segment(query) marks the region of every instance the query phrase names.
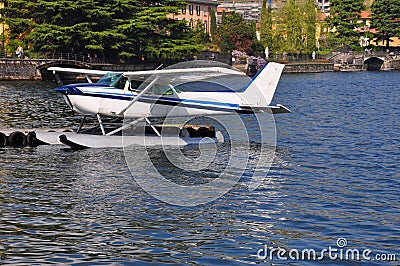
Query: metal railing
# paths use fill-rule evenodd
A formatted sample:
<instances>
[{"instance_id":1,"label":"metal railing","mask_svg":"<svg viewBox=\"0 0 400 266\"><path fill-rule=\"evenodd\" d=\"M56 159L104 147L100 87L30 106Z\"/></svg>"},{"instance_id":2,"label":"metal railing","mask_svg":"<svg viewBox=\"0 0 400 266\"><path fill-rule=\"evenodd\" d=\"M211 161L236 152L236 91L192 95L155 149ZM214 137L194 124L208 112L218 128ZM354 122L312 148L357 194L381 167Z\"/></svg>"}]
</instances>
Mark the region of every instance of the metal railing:
<instances>
[{"instance_id":1,"label":"metal railing","mask_svg":"<svg viewBox=\"0 0 400 266\"><path fill-rule=\"evenodd\" d=\"M106 63L106 59L105 61L104 58L100 58L96 56L78 54L66 53L55 53L48 55L44 58L41 59L46 59L57 60L63 62L85 63L94 64L102 64Z\"/></svg>"},{"instance_id":2,"label":"metal railing","mask_svg":"<svg viewBox=\"0 0 400 266\"><path fill-rule=\"evenodd\" d=\"M49 54L35 53L26 53L23 59L19 59L17 55L13 54L11 56L8 54L0 51L0 59L13 60L42 60L47 61L51 60L58 61L62 63L77 63L100 64L105 64L108 62L104 58L100 58L96 56L78 54L68 53L53 53Z\"/></svg>"}]
</instances>

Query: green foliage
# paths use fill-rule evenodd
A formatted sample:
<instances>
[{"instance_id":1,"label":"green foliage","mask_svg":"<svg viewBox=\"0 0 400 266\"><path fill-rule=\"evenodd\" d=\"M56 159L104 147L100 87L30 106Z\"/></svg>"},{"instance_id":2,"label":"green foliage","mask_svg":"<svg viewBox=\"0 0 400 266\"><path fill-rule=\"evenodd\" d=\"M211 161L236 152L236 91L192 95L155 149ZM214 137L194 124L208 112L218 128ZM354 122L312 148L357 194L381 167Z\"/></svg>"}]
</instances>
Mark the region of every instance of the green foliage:
<instances>
[{"instance_id":1,"label":"green foliage","mask_svg":"<svg viewBox=\"0 0 400 266\"><path fill-rule=\"evenodd\" d=\"M211 38L214 38L215 35L217 30L217 23L215 14L215 10L211 8L210 12L211 20L210 30Z\"/></svg>"},{"instance_id":2,"label":"green foliage","mask_svg":"<svg viewBox=\"0 0 400 266\"><path fill-rule=\"evenodd\" d=\"M298 22L302 21L300 9L297 5L296 0L288 0L284 6L283 10L283 15L286 19L285 23L286 29L286 40L285 45L286 51L297 51L301 50L302 46L302 25Z\"/></svg>"},{"instance_id":3,"label":"green foliage","mask_svg":"<svg viewBox=\"0 0 400 266\"><path fill-rule=\"evenodd\" d=\"M378 32L375 37L379 41L384 41L387 48L389 48L390 44L391 38L396 36L400 38L400 0L375 0L371 6L372 16L372 27L377 28Z\"/></svg>"},{"instance_id":4,"label":"green foliage","mask_svg":"<svg viewBox=\"0 0 400 266\"><path fill-rule=\"evenodd\" d=\"M306 52L311 53L315 48L316 38L315 40L316 28L315 24L316 14L314 0L305 0L301 1L295 0L288 0L281 10L272 11L266 4L266 0L264 0L261 16L260 31L262 45L269 48L270 52L274 53L293 52Z\"/></svg>"},{"instance_id":5,"label":"green foliage","mask_svg":"<svg viewBox=\"0 0 400 266\"><path fill-rule=\"evenodd\" d=\"M9 39L19 39L36 51L50 53L57 52L94 53L112 58L116 58L122 55L126 58L140 58L156 51L170 55L183 56L197 52L200 47L192 38L192 34L184 21L179 21L168 17L169 14L178 13L181 8L187 5L184 0L165 0L161 1L147 0L62 0L55 1L45 0L28 1L16 0L10 0L5 11L11 34Z\"/></svg>"},{"instance_id":6,"label":"green foliage","mask_svg":"<svg viewBox=\"0 0 400 266\"><path fill-rule=\"evenodd\" d=\"M13 55L11 56L15 56L15 52L17 49L20 44L23 48L25 56L27 53L26 47L24 43L20 40L16 39L13 40L11 40L5 48L7 53Z\"/></svg>"},{"instance_id":7,"label":"green foliage","mask_svg":"<svg viewBox=\"0 0 400 266\"><path fill-rule=\"evenodd\" d=\"M256 30L255 23L248 23L242 18L240 14L234 13L228 16L224 12L222 20L222 23L217 30L215 34L215 38L213 40L221 49L222 52L230 52L236 49L237 50L243 51L249 54L252 54L254 50L254 44L256 40Z\"/></svg>"},{"instance_id":8,"label":"green foliage","mask_svg":"<svg viewBox=\"0 0 400 266\"><path fill-rule=\"evenodd\" d=\"M316 12L315 7L314 0L306 0L303 7L303 12L305 15L305 17L303 21L303 43L306 51L308 52L312 52L316 47Z\"/></svg>"},{"instance_id":9,"label":"green foliage","mask_svg":"<svg viewBox=\"0 0 400 266\"><path fill-rule=\"evenodd\" d=\"M331 15L328 20L329 27L336 29L336 33L335 36L339 42L343 45L349 46L353 48L358 47L358 42L360 35L357 30L360 26L359 24L360 12L365 8L363 0L331 0Z\"/></svg>"},{"instance_id":10,"label":"green foliage","mask_svg":"<svg viewBox=\"0 0 400 266\"><path fill-rule=\"evenodd\" d=\"M322 33L319 39L320 48L320 52L325 51L329 51L335 48L339 48L341 45L341 44L334 34L330 33Z\"/></svg>"},{"instance_id":11,"label":"green foliage","mask_svg":"<svg viewBox=\"0 0 400 266\"><path fill-rule=\"evenodd\" d=\"M273 45L274 34L272 18L272 11L271 7L267 6L267 0L263 0L263 4L261 12L260 29L260 38L261 44L265 47L269 47L270 49Z\"/></svg>"},{"instance_id":12,"label":"green foliage","mask_svg":"<svg viewBox=\"0 0 400 266\"><path fill-rule=\"evenodd\" d=\"M196 25L192 31L193 36L192 39L193 39L195 43L202 44L206 44L210 43L210 35L206 32L203 24L201 19L199 19L196 24Z\"/></svg>"}]
</instances>

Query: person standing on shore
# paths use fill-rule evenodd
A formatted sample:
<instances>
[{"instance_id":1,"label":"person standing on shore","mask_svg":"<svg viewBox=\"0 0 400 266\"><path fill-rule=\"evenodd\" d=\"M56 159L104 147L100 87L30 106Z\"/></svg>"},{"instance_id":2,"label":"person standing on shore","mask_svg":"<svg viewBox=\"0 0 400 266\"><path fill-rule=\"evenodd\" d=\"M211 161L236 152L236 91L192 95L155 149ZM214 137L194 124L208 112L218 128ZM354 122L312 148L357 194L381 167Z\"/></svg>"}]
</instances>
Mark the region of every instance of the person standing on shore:
<instances>
[{"instance_id":1,"label":"person standing on shore","mask_svg":"<svg viewBox=\"0 0 400 266\"><path fill-rule=\"evenodd\" d=\"M16 55L17 54L19 59L23 59L23 49L21 45L19 45L16 51Z\"/></svg>"}]
</instances>

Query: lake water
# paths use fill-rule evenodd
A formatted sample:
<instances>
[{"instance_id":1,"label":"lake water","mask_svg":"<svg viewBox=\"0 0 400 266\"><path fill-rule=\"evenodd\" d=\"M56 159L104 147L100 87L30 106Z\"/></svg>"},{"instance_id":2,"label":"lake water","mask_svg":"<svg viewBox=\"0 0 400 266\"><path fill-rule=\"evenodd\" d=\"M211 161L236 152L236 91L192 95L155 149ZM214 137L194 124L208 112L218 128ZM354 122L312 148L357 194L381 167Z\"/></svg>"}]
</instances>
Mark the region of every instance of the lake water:
<instances>
[{"instance_id":1,"label":"lake water","mask_svg":"<svg viewBox=\"0 0 400 266\"><path fill-rule=\"evenodd\" d=\"M123 151L119 149L90 149L76 152L56 146L18 149L0 149L0 264L25 265L53 263L60 264L109 265L160 265L164 264L185 265L244 265L249 264L272 265L315 265L323 263L330 265L400 265L400 223L400 72L381 72L287 74L282 76L274 101L291 108L292 114L276 115L277 139L276 156L268 176L255 191L246 189L244 177L224 196L207 204L191 207L182 207L165 203L151 196L138 185L127 167ZM12 128L71 127L76 123L62 98L51 89L55 84L40 82L2 82L0 84L0 128ZM212 177L212 169L198 173L197 179ZM315 250L317 258L301 260L301 254L312 254L310 250ZM145 177L146 173L138 170L135 175ZM164 165L165 158L159 157L159 164ZM380 259L393 260L384 263ZM300 260L295 260L298 253Z\"/></svg>"}]
</instances>

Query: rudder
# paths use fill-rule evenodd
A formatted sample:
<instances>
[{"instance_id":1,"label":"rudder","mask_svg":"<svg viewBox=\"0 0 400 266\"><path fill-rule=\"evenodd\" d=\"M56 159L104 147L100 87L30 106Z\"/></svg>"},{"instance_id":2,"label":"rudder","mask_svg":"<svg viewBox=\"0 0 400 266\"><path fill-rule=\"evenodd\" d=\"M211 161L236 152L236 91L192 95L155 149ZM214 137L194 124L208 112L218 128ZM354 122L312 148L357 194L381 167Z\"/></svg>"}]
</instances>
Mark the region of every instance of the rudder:
<instances>
[{"instance_id":1,"label":"rudder","mask_svg":"<svg viewBox=\"0 0 400 266\"><path fill-rule=\"evenodd\" d=\"M273 62L268 62L256 75L253 80L243 94L243 105L254 106L262 106L269 105L271 102L278 84L282 72L285 65Z\"/></svg>"}]
</instances>

